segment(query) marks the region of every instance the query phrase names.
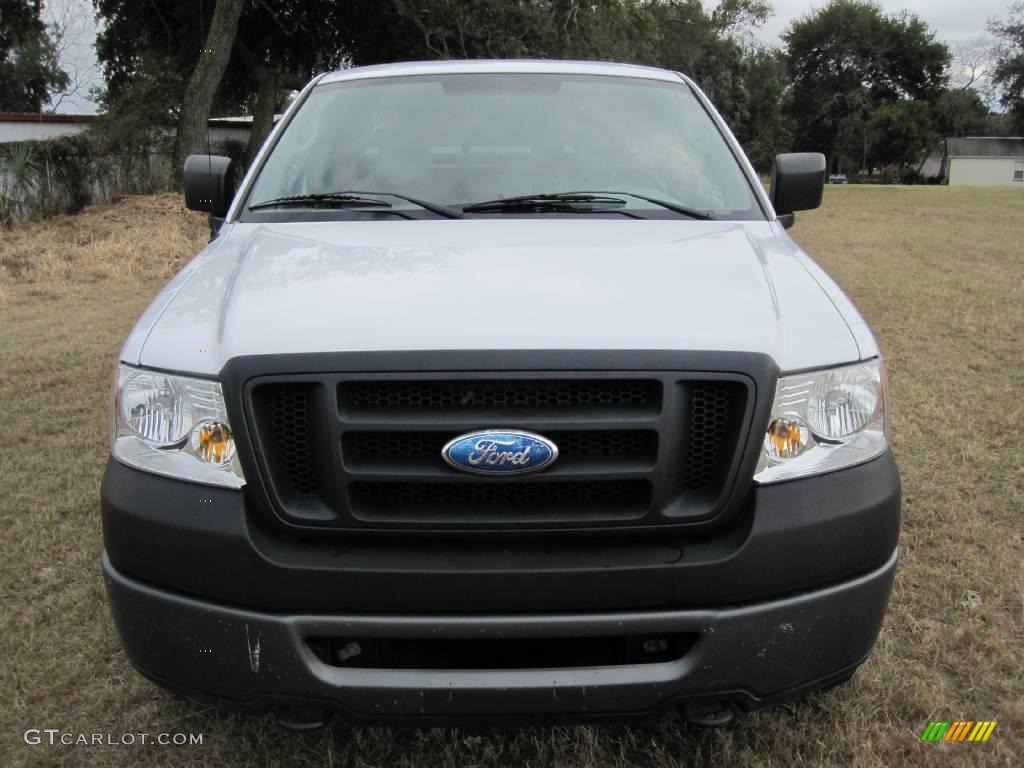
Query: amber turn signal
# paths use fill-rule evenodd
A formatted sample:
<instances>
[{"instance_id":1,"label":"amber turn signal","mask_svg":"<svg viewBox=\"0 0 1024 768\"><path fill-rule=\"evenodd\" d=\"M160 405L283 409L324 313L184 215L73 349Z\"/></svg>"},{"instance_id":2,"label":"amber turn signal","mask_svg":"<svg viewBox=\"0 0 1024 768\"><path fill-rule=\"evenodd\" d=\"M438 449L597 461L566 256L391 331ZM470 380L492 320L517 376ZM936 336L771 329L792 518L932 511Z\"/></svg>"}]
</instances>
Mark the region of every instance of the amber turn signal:
<instances>
[{"instance_id":1,"label":"amber turn signal","mask_svg":"<svg viewBox=\"0 0 1024 768\"><path fill-rule=\"evenodd\" d=\"M769 457L779 459L788 459L797 456L806 447L809 435L809 428L799 419L783 417L773 420L767 430L765 445Z\"/></svg>"},{"instance_id":2,"label":"amber turn signal","mask_svg":"<svg viewBox=\"0 0 1024 768\"><path fill-rule=\"evenodd\" d=\"M197 456L203 460L213 464L225 464L232 459L234 452L234 443L229 427L223 423L209 420L198 425L192 433L192 446Z\"/></svg>"}]
</instances>

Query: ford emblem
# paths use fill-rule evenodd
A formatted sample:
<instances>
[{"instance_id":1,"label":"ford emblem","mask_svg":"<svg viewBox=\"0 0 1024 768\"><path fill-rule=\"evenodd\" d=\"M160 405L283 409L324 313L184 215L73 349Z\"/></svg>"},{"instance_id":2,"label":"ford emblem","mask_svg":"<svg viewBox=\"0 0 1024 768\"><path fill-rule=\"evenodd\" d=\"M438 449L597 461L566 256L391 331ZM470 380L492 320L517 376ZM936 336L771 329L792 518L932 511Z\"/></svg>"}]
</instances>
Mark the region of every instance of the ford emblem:
<instances>
[{"instance_id":1,"label":"ford emblem","mask_svg":"<svg viewBox=\"0 0 1024 768\"><path fill-rule=\"evenodd\" d=\"M461 471L484 475L515 475L538 471L552 464L558 456L558 448L553 442L539 435L525 431L496 429L473 432L459 436L447 443L442 450L442 457L450 466Z\"/></svg>"}]
</instances>

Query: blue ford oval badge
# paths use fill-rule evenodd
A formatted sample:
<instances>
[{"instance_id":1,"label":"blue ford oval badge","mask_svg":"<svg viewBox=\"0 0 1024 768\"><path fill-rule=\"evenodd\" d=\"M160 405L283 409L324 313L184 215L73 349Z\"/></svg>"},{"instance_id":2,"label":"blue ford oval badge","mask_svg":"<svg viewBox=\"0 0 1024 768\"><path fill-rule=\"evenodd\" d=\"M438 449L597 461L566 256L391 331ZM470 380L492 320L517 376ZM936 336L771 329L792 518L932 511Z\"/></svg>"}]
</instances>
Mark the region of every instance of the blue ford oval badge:
<instances>
[{"instance_id":1,"label":"blue ford oval badge","mask_svg":"<svg viewBox=\"0 0 1024 768\"><path fill-rule=\"evenodd\" d=\"M514 430L483 430L459 436L447 443L442 450L443 459L455 469L476 474L491 475L512 475L538 471L552 464L558 456L558 448L553 442L537 434Z\"/></svg>"}]
</instances>

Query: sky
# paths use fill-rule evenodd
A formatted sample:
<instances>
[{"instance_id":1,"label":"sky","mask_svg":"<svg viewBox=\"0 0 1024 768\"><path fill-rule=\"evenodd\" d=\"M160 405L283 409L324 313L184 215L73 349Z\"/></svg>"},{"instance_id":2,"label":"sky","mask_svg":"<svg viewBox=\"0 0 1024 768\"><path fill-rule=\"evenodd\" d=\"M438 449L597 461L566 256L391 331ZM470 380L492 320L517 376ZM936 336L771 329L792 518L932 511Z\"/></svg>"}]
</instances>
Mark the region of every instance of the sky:
<instances>
[{"instance_id":1,"label":"sky","mask_svg":"<svg viewBox=\"0 0 1024 768\"><path fill-rule=\"evenodd\" d=\"M57 112L68 113L93 114L98 109L88 96L90 88L102 86L102 77L92 46L97 30L90 0L49 0L44 4L47 21L59 20L68 30L67 39L60 61L77 85L75 92L65 96L57 106ZM957 44L965 44L985 35L987 22L991 19L1006 19L1011 0L879 0L886 13L897 13L905 9L919 16L937 32L937 36L955 48ZM826 0L771 0L775 13L768 23L754 32L756 38L771 44L780 44L779 35L791 21L824 4ZM705 0L705 6L713 6L714 0Z\"/></svg>"}]
</instances>

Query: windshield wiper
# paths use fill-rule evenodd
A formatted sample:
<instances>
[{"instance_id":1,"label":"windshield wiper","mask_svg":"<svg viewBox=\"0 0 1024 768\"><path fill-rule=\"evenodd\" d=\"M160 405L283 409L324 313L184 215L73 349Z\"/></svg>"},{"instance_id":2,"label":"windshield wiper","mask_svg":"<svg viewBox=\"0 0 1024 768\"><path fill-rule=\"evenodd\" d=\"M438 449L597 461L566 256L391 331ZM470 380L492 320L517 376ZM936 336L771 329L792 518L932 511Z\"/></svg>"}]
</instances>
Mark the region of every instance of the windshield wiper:
<instances>
[{"instance_id":1,"label":"windshield wiper","mask_svg":"<svg viewBox=\"0 0 1024 768\"><path fill-rule=\"evenodd\" d=\"M555 211L599 211L626 205L626 201L618 196L623 196L636 198L694 219L703 220L713 220L714 216L677 203L630 192L610 191L577 191L575 192L553 193L520 196L475 203L463 206L462 212L492 212L511 211L518 212L527 211L540 213ZM589 205L595 207L575 208L578 204Z\"/></svg>"},{"instance_id":2,"label":"windshield wiper","mask_svg":"<svg viewBox=\"0 0 1024 768\"><path fill-rule=\"evenodd\" d=\"M625 206L628 202L620 198L602 194L578 193L553 193L517 196L463 205L462 213L510 212L535 212L592 211ZM577 205L590 206L576 209Z\"/></svg>"},{"instance_id":3,"label":"windshield wiper","mask_svg":"<svg viewBox=\"0 0 1024 768\"><path fill-rule=\"evenodd\" d=\"M446 218L453 219L463 218L461 213L457 210L447 206L429 201L392 192L378 192L354 191L349 194L362 195L378 195L394 197L413 204L426 210Z\"/></svg>"},{"instance_id":4,"label":"windshield wiper","mask_svg":"<svg viewBox=\"0 0 1024 768\"><path fill-rule=\"evenodd\" d=\"M249 206L249 210L256 210L273 207L297 207L322 205L328 207L381 207L390 208L391 204L386 201L350 194L336 193L312 193L308 194L279 197L257 203Z\"/></svg>"},{"instance_id":5,"label":"windshield wiper","mask_svg":"<svg viewBox=\"0 0 1024 768\"><path fill-rule=\"evenodd\" d=\"M673 201L668 201L661 199L630 192L610 191L602 191L595 194L622 195L639 199L694 219L703 220L715 220L714 216L705 212L691 208Z\"/></svg>"},{"instance_id":6,"label":"windshield wiper","mask_svg":"<svg viewBox=\"0 0 1024 768\"><path fill-rule=\"evenodd\" d=\"M249 206L249 210L256 210L271 207L293 207L322 205L332 207L375 207L392 208L391 204L386 201L364 196L375 195L395 197L410 203L441 216L452 219L462 217L458 211L439 204L391 192L372 192L352 191L346 192L314 193L276 198Z\"/></svg>"}]
</instances>

